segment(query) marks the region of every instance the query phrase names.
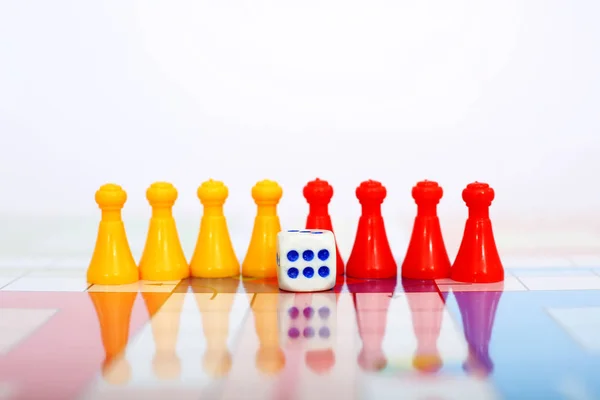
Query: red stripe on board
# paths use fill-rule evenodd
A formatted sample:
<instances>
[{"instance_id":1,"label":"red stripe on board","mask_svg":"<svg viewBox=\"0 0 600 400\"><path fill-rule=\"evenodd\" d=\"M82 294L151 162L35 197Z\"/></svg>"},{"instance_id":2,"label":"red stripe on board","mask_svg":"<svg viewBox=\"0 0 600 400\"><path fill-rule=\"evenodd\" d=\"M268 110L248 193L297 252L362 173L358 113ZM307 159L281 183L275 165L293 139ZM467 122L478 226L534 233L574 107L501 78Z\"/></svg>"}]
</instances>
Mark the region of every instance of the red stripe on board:
<instances>
[{"instance_id":1,"label":"red stripe on board","mask_svg":"<svg viewBox=\"0 0 600 400\"><path fill-rule=\"evenodd\" d=\"M0 308L45 309L58 309L57 313L36 331L20 342L5 355L0 356L0 377L15 390L13 399L53 399L62 400L74 398L81 394L92 381L100 373L106 354L97 313L89 293L25 292L0 292ZM150 319L140 296L136 296L133 304L129 329L129 340Z\"/></svg>"}]
</instances>

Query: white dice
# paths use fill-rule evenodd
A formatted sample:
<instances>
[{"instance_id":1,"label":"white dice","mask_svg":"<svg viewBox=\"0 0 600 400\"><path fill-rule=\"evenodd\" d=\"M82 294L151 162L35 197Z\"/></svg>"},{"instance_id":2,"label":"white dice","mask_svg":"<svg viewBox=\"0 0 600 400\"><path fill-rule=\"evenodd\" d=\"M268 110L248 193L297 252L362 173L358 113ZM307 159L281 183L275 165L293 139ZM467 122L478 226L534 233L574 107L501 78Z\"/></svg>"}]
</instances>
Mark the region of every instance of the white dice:
<instances>
[{"instance_id":1,"label":"white dice","mask_svg":"<svg viewBox=\"0 0 600 400\"><path fill-rule=\"evenodd\" d=\"M280 289L293 292L313 292L330 290L335 286L336 278L336 247L334 234L330 231L322 230L289 230L278 233L277 248L278 280Z\"/></svg>"}]
</instances>

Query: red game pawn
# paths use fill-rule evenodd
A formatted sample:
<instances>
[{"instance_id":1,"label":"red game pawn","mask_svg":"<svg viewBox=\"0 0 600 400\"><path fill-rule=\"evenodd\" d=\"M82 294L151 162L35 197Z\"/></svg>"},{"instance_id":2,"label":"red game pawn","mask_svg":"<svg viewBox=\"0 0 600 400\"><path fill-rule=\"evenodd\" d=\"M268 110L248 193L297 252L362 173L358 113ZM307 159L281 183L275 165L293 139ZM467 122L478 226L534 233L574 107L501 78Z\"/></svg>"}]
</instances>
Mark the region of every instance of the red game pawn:
<instances>
[{"instance_id":1,"label":"red game pawn","mask_svg":"<svg viewBox=\"0 0 600 400\"><path fill-rule=\"evenodd\" d=\"M328 230L333 232L332 222L327 209L333 195L333 187L327 181L318 179L308 183L303 190L303 194L309 205L309 212L306 224L306 229L319 229ZM336 253L337 257L336 264L336 271L338 276L344 274L344 263L339 251L336 239Z\"/></svg>"},{"instance_id":2,"label":"red game pawn","mask_svg":"<svg viewBox=\"0 0 600 400\"><path fill-rule=\"evenodd\" d=\"M417 212L410 241L402 267L402 278L426 280L449 278L451 264L444 243L436 208L443 195L443 190L436 182L428 181L421 181L412 190L412 195L417 205Z\"/></svg>"},{"instance_id":3,"label":"red game pawn","mask_svg":"<svg viewBox=\"0 0 600 400\"><path fill-rule=\"evenodd\" d=\"M467 220L461 245L451 270L451 279L459 282L476 283L491 283L504 281L504 271L494 239L491 221L489 217L489 208L494 198L494 191L488 184L475 182L470 184L463 190L462 197L469 209L469 215Z\"/></svg>"},{"instance_id":4,"label":"red game pawn","mask_svg":"<svg viewBox=\"0 0 600 400\"><path fill-rule=\"evenodd\" d=\"M346 276L363 279L378 279L391 278L397 276L397 265L392 253L387 236L381 210L381 205L387 194L386 188L379 182L371 180L361 183L356 190L356 195L362 207L362 214L359 220L355 242L346 267Z\"/></svg>"}]
</instances>

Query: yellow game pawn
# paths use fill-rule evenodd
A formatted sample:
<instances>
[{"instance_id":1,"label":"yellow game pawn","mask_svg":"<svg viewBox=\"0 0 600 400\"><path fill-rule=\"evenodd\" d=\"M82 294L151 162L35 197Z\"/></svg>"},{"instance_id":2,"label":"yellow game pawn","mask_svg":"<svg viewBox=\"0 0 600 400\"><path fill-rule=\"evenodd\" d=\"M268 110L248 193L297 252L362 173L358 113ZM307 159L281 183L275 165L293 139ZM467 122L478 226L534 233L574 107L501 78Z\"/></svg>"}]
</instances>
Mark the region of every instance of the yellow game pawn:
<instances>
[{"instance_id":1,"label":"yellow game pawn","mask_svg":"<svg viewBox=\"0 0 600 400\"><path fill-rule=\"evenodd\" d=\"M87 271L87 281L92 284L107 285L119 285L137 282L139 278L138 270L130 249L121 215L121 211L127 199L127 194L120 186L113 184L105 184L95 193L95 199L102 213L94 252Z\"/></svg>"},{"instance_id":2,"label":"yellow game pawn","mask_svg":"<svg viewBox=\"0 0 600 400\"><path fill-rule=\"evenodd\" d=\"M277 213L277 206L282 196L283 192L281 187L276 182L268 180L263 180L255 185L252 189L252 196L257 206L257 213L251 238L247 254L242 266L242 275L248 277L271 278L277 277L276 251L277 243L277 235L281 230L280 222Z\"/></svg>"},{"instance_id":3,"label":"yellow game pawn","mask_svg":"<svg viewBox=\"0 0 600 400\"><path fill-rule=\"evenodd\" d=\"M152 216L150 221L146 244L139 264L141 280L154 281L176 281L189 277L189 269L179 238L175 221L172 214L172 208L178 196L177 190L172 184L164 182L158 182L151 185L146 192L146 196L152 208Z\"/></svg>"},{"instance_id":4,"label":"yellow game pawn","mask_svg":"<svg viewBox=\"0 0 600 400\"><path fill-rule=\"evenodd\" d=\"M222 182L211 180L205 182L198 188L197 195L204 207L204 213L201 220L199 235L196 246L190 265L192 276L200 278L221 278L237 276L240 269L240 265L233 248L223 210L224 203L228 196L228 189Z\"/></svg>"}]
</instances>

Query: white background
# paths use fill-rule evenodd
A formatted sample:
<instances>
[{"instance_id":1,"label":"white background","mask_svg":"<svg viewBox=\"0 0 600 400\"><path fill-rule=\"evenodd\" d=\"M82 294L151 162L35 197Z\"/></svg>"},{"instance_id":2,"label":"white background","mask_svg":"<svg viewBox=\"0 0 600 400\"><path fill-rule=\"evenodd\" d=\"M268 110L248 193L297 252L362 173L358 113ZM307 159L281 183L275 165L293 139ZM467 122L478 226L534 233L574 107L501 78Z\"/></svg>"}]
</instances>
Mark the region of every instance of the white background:
<instances>
[{"instance_id":1,"label":"white background","mask_svg":"<svg viewBox=\"0 0 600 400\"><path fill-rule=\"evenodd\" d=\"M2 237L32 252L72 240L52 232L59 227L80 239L65 252L79 247L83 256L92 246L99 214L93 192L106 181L121 184L130 195L123 215L138 236L132 246L140 250L149 213L144 191L153 180L168 180L181 192L175 211L179 224L189 230L182 239L189 255L193 245L201 212L195 190L208 177L225 181L231 191L226 210L240 258L248 241L255 209L249 190L256 181L266 178L277 180L285 190L279 211L284 227L303 225L307 209L302 193L303 184L317 176L332 182L336 192L331 209L343 252L348 253L360 210L353 191L363 179L379 179L388 189L384 213L395 252L402 257L415 209L409 190L417 180L437 180L446 189L439 213L455 254L466 212L460 190L474 180L489 182L497 192L492 211L497 235L507 237L530 226L575 226L571 232L562 227L556 243L577 242L574 231L599 232L600 117L600 3L593 1L506 0L501 2L410 0L354 0L96 1L0 1L0 157Z\"/></svg>"}]
</instances>

